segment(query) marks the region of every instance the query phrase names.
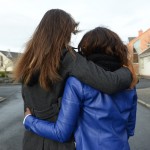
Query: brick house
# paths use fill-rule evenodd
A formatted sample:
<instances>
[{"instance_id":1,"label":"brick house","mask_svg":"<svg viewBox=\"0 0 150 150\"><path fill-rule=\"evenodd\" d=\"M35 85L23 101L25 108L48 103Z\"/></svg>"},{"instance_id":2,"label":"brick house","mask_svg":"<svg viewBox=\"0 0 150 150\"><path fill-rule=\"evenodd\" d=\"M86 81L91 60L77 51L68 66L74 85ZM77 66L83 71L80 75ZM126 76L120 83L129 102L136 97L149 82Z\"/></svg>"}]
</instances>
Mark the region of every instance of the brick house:
<instances>
[{"instance_id":1,"label":"brick house","mask_svg":"<svg viewBox=\"0 0 150 150\"><path fill-rule=\"evenodd\" d=\"M139 75L140 74L140 70L142 69L138 68L142 66L143 65L139 65L139 62L143 62L139 60L143 57L138 57L143 53L149 48L150 44L150 29L147 30L144 33L141 29L140 32L139 30L138 37L129 38L129 44L128 42L127 46L129 50L129 56L132 61L137 74ZM150 77L150 74L149 75Z\"/></svg>"}]
</instances>

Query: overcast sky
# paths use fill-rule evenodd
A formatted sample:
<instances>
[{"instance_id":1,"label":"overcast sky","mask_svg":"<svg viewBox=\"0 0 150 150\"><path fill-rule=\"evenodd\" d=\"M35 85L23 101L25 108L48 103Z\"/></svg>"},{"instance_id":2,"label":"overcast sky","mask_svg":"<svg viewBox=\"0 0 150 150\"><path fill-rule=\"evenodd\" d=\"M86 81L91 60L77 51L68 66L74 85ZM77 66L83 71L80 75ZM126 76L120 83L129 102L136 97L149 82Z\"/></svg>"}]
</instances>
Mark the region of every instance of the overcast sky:
<instances>
[{"instance_id":1,"label":"overcast sky","mask_svg":"<svg viewBox=\"0 0 150 150\"><path fill-rule=\"evenodd\" d=\"M105 0L0 0L0 50L6 50L10 49L10 51L16 51L20 52L24 50L25 44L32 34L46 11L50 9L57 8L62 9L66 11L71 14L76 21L80 22L79 29L85 31L77 35L72 38L72 45L77 47L77 44L80 40L83 34L87 31L95 27L100 26L104 26L116 32L121 38L124 42L128 42L128 37L133 36L138 36L138 32L141 28L145 32L150 26L150 1L148 0Z\"/></svg>"}]
</instances>

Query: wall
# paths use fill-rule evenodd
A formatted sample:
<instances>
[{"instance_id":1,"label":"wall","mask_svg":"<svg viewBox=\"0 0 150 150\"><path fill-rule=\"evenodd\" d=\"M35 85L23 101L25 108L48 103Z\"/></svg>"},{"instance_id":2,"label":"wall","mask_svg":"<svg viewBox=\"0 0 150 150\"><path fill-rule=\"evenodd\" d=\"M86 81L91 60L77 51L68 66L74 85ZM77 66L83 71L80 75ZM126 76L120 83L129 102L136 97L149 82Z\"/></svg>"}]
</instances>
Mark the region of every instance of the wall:
<instances>
[{"instance_id":1,"label":"wall","mask_svg":"<svg viewBox=\"0 0 150 150\"><path fill-rule=\"evenodd\" d=\"M139 66L139 74L143 76L150 76L150 53L148 56L144 57L140 57L140 58L139 61L140 59Z\"/></svg>"},{"instance_id":2,"label":"wall","mask_svg":"<svg viewBox=\"0 0 150 150\"><path fill-rule=\"evenodd\" d=\"M12 71L13 69L13 62L4 55L2 55L4 54L0 52L0 54L3 58L3 67L0 67L0 71L4 71L5 67L6 69L6 71Z\"/></svg>"}]
</instances>

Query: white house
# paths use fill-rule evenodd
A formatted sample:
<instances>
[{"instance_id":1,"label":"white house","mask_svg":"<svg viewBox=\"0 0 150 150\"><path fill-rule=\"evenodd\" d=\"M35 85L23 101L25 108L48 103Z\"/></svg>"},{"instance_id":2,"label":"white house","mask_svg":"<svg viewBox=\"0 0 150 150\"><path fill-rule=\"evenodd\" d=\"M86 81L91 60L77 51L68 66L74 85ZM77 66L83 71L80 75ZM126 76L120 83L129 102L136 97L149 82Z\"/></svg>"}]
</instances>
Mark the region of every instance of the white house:
<instances>
[{"instance_id":1,"label":"white house","mask_svg":"<svg viewBox=\"0 0 150 150\"><path fill-rule=\"evenodd\" d=\"M16 60L18 57L19 55L20 57L20 53L13 52L7 51L1 51L0 49L0 71L4 71L11 72L13 71L14 64Z\"/></svg>"},{"instance_id":2,"label":"white house","mask_svg":"<svg viewBox=\"0 0 150 150\"><path fill-rule=\"evenodd\" d=\"M139 73L141 76L148 77L150 78L150 46L149 48L139 55Z\"/></svg>"}]
</instances>

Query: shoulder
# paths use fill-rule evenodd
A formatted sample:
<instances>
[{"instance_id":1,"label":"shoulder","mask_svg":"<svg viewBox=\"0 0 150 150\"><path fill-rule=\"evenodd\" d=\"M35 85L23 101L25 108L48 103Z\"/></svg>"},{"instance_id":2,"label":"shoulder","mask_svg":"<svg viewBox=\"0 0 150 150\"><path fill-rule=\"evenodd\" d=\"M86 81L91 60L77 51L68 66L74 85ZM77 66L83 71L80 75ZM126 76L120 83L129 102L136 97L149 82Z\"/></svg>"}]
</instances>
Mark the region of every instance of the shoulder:
<instances>
[{"instance_id":1,"label":"shoulder","mask_svg":"<svg viewBox=\"0 0 150 150\"><path fill-rule=\"evenodd\" d=\"M70 86L76 88L80 88L78 87L83 88L83 83L76 78L77 77L70 76L67 80L66 84Z\"/></svg>"},{"instance_id":2,"label":"shoulder","mask_svg":"<svg viewBox=\"0 0 150 150\"><path fill-rule=\"evenodd\" d=\"M79 54L79 53L74 50L70 51L66 50L68 51L63 52L66 54L64 56L65 60L64 58L65 61L76 62L81 61L81 63L84 59L85 61L85 58Z\"/></svg>"},{"instance_id":3,"label":"shoulder","mask_svg":"<svg viewBox=\"0 0 150 150\"><path fill-rule=\"evenodd\" d=\"M70 94L75 96L75 95L81 98L83 98L83 88L84 84L76 78L72 76L71 76L67 79L66 83L65 90L68 90L64 92L67 93L69 96Z\"/></svg>"},{"instance_id":4,"label":"shoulder","mask_svg":"<svg viewBox=\"0 0 150 150\"><path fill-rule=\"evenodd\" d=\"M82 99L86 98L90 98L98 94L98 93L102 93L101 92L86 84L82 82L76 78L72 76L68 78L66 84L73 93L75 93L80 97L82 97Z\"/></svg>"}]
</instances>

